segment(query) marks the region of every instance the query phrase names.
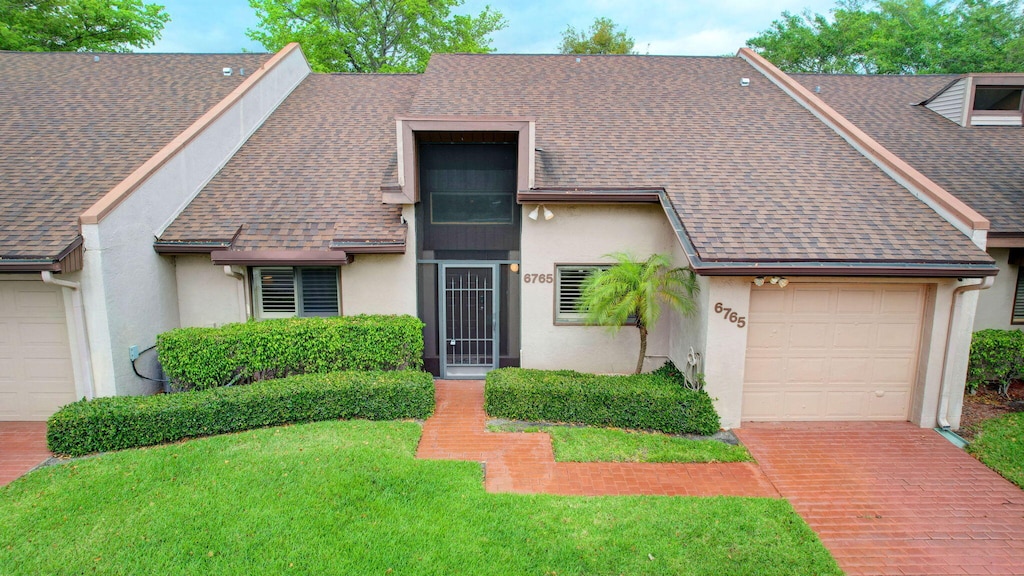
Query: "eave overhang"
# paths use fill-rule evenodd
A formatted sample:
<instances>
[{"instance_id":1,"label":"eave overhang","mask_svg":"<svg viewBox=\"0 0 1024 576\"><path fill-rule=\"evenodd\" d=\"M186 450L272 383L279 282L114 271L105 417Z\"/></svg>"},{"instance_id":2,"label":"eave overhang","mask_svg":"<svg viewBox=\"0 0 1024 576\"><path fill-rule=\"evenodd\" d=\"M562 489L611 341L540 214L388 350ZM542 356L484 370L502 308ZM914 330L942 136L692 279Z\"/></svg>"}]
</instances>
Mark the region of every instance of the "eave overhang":
<instances>
[{"instance_id":1,"label":"eave overhang","mask_svg":"<svg viewBox=\"0 0 1024 576\"><path fill-rule=\"evenodd\" d=\"M349 255L342 251L284 250L258 250L250 251L217 250L210 252L212 263L216 265L231 265L250 266L273 265L304 266L338 266L352 262Z\"/></svg>"},{"instance_id":2,"label":"eave overhang","mask_svg":"<svg viewBox=\"0 0 1024 576\"><path fill-rule=\"evenodd\" d=\"M69 273L82 270L84 262L83 236L78 236L55 257L35 256L8 258L0 258L0 273L29 272L38 272L45 271L61 273Z\"/></svg>"}]
</instances>

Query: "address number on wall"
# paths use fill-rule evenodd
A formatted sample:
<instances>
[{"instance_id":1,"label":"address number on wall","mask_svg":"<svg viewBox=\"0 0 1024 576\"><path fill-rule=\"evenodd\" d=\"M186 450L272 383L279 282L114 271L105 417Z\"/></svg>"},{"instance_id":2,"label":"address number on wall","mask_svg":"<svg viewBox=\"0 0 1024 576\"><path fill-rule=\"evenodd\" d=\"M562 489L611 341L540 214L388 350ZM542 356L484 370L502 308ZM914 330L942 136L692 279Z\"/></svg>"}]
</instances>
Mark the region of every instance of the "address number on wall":
<instances>
[{"instance_id":1,"label":"address number on wall","mask_svg":"<svg viewBox=\"0 0 1024 576\"><path fill-rule=\"evenodd\" d=\"M746 323L746 317L738 315L738 313L732 309L723 305L721 302L717 302L714 307L715 313L723 314L723 318L730 322L735 324L739 328L745 327Z\"/></svg>"},{"instance_id":2,"label":"address number on wall","mask_svg":"<svg viewBox=\"0 0 1024 576\"><path fill-rule=\"evenodd\" d=\"M547 274L535 274L523 273L523 282L526 283L554 284L554 274L549 273Z\"/></svg>"}]
</instances>

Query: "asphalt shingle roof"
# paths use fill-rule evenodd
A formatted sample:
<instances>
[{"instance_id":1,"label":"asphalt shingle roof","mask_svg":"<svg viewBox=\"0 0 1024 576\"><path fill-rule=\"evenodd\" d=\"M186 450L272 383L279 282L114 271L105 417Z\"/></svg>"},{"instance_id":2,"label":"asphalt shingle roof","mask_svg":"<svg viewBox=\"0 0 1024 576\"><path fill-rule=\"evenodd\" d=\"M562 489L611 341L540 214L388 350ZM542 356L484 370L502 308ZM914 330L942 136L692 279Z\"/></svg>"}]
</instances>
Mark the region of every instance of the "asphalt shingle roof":
<instances>
[{"instance_id":1,"label":"asphalt shingle roof","mask_svg":"<svg viewBox=\"0 0 1024 576\"><path fill-rule=\"evenodd\" d=\"M743 60L730 57L434 55L409 113L413 115L507 115L536 117L537 158L536 185L541 188L664 187L701 258L706 261L740 261L991 262L963 234L914 197ZM749 87L740 86L743 76L751 79Z\"/></svg>"},{"instance_id":2,"label":"asphalt shingle roof","mask_svg":"<svg viewBox=\"0 0 1024 576\"><path fill-rule=\"evenodd\" d=\"M247 77L238 76L238 68L253 72L272 56L265 54L198 55L187 54L0 53L0 258L54 258L79 236L78 216L235 88ZM221 69L233 67L236 73L226 78Z\"/></svg>"},{"instance_id":3,"label":"asphalt shingle roof","mask_svg":"<svg viewBox=\"0 0 1024 576\"><path fill-rule=\"evenodd\" d=\"M306 78L161 236L160 242L228 240L241 228L240 234L230 247L234 250L329 250L332 241L345 243L374 242L403 242L407 226L401 222L401 206L381 204L381 184L395 156L395 115L407 108L421 77L415 75L314 74Z\"/></svg>"},{"instance_id":4,"label":"asphalt shingle roof","mask_svg":"<svg viewBox=\"0 0 1024 576\"><path fill-rule=\"evenodd\" d=\"M1024 129L1018 127L986 126L962 127L923 106L915 105L934 95L958 76L942 75L902 76L857 76L793 75L797 80L810 89L820 86L819 97L883 145L990 220L992 233L1024 234Z\"/></svg>"}]
</instances>

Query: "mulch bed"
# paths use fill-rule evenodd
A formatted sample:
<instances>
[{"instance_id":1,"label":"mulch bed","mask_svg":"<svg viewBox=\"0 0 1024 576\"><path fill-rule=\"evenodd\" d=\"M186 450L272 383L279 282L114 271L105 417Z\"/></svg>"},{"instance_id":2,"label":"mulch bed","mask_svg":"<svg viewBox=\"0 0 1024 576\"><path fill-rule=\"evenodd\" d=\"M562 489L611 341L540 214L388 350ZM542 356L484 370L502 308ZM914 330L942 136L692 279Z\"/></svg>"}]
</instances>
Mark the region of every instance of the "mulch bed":
<instances>
[{"instance_id":1,"label":"mulch bed","mask_svg":"<svg viewBox=\"0 0 1024 576\"><path fill-rule=\"evenodd\" d=\"M957 433L968 441L972 440L977 431L978 425L985 420L1002 416L1024 408L1024 382L1017 381L1010 385L1008 393L1009 398L1000 395L994 386L981 388L974 394L965 394L960 429Z\"/></svg>"}]
</instances>

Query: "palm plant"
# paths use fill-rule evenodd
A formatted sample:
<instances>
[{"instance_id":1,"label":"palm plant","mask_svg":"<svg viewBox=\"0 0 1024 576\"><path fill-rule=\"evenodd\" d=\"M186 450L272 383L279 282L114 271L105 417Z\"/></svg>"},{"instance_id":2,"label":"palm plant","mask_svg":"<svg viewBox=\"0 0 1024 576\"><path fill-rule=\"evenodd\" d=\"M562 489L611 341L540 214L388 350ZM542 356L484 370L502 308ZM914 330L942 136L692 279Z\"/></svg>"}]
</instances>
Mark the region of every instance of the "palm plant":
<instances>
[{"instance_id":1,"label":"palm plant","mask_svg":"<svg viewBox=\"0 0 1024 576\"><path fill-rule=\"evenodd\" d=\"M646 352L648 331L655 325L661 313L662 301L683 315L691 315L697 308L695 297L700 289L695 274L690 267L672 268L669 257L661 254L653 254L643 261L637 261L630 253L618 252L604 256L615 260L616 264L605 270L594 272L583 284L579 307L589 324L605 325L614 333L630 322L638 328L640 336L640 351L635 373L641 373Z\"/></svg>"}]
</instances>

